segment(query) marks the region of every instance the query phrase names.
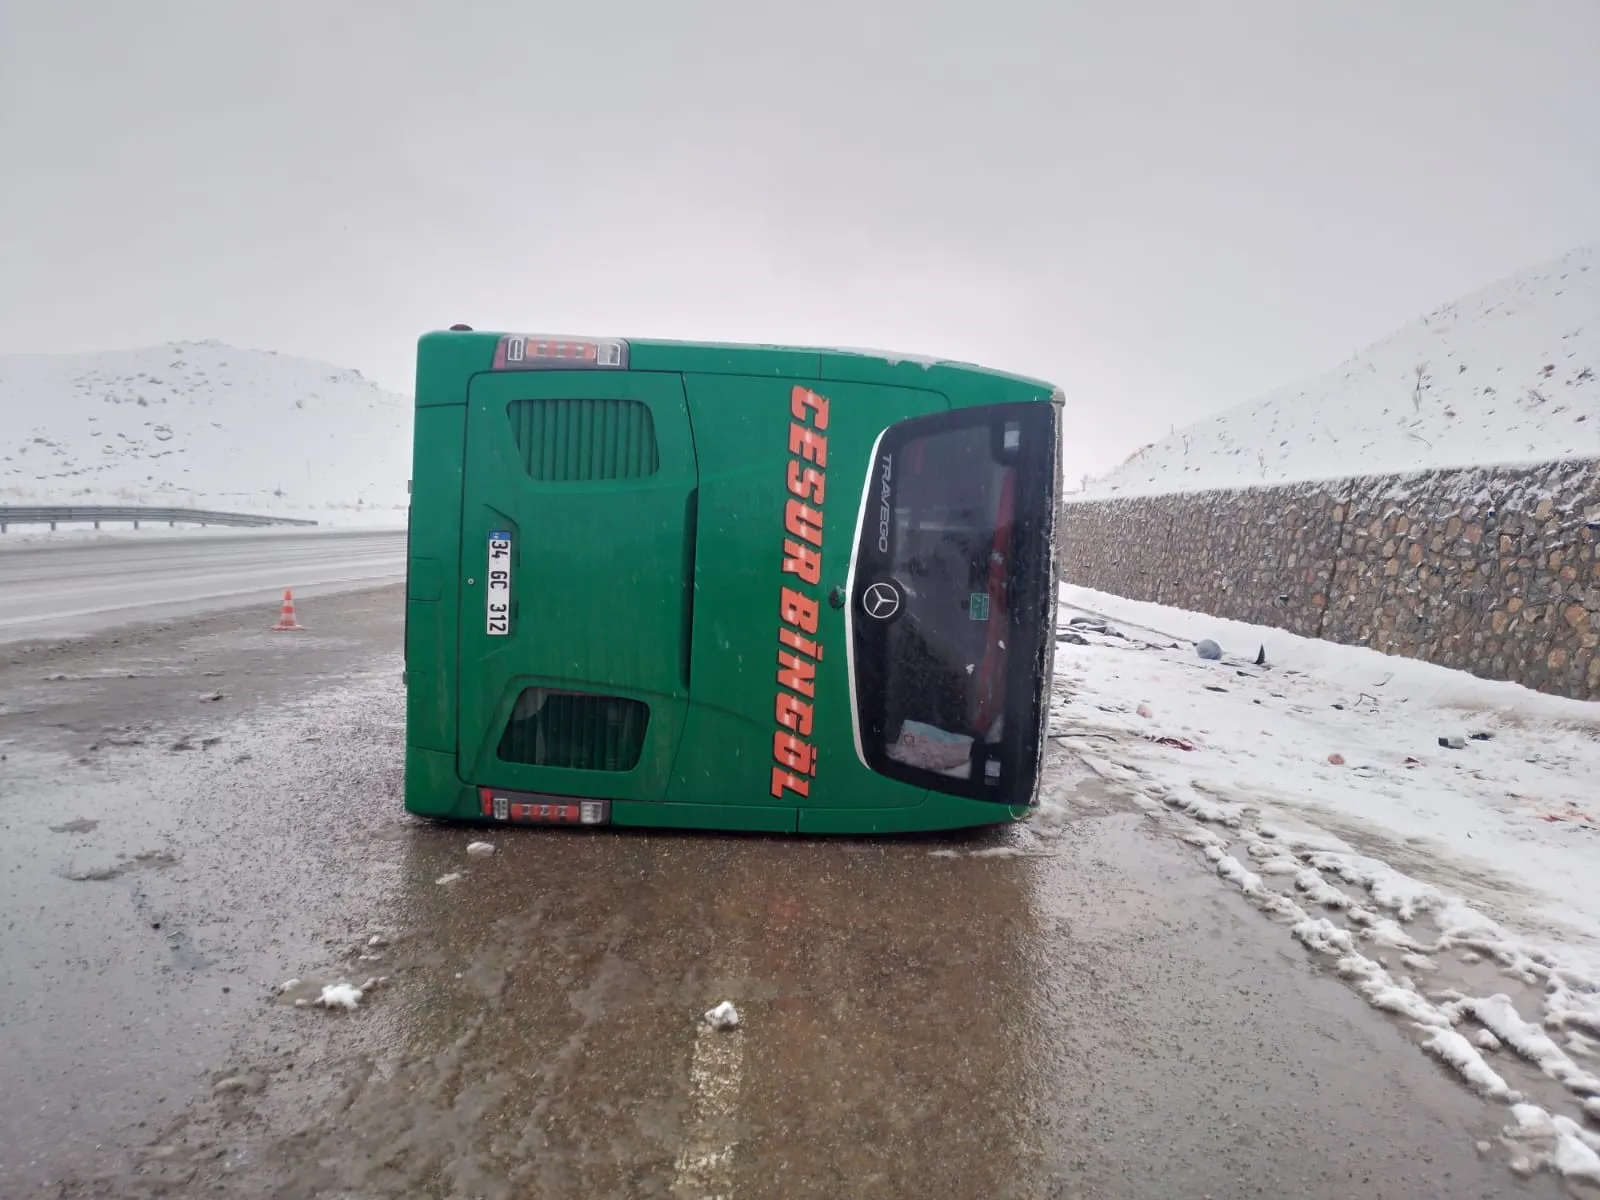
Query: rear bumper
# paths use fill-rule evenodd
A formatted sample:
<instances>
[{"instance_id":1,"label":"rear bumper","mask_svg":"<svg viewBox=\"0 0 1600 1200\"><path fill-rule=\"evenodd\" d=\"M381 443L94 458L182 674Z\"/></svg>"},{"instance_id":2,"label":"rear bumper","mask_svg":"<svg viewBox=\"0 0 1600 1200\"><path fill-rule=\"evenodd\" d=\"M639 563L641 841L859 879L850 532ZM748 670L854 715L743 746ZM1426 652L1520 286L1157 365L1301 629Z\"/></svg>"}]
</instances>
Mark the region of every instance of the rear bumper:
<instances>
[{"instance_id":1,"label":"rear bumper","mask_svg":"<svg viewBox=\"0 0 1600 1200\"><path fill-rule=\"evenodd\" d=\"M1011 823L1026 818L1028 809L931 793L922 803L902 808L804 808L625 801L610 801L610 826L622 827L836 836L871 836L934 832ZM419 816L487 825L505 825L491 816L486 817L478 790L457 778L453 755L408 745L406 754L404 809Z\"/></svg>"}]
</instances>

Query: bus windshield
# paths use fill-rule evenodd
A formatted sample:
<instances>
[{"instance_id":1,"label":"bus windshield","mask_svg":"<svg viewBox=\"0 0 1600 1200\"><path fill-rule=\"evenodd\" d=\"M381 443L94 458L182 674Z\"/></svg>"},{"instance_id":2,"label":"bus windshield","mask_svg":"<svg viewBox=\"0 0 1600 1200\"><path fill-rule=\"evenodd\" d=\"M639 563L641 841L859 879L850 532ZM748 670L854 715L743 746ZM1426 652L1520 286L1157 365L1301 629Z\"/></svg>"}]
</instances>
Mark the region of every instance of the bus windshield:
<instances>
[{"instance_id":1,"label":"bus windshield","mask_svg":"<svg viewBox=\"0 0 1600 1200\"><path fill-rule=\"evenodd\" d=\"M1036 771L1042 709L1040 686L1047 673L1053 631L1048 600L1055 449L1054 411L1050 405L1018 405L964 410L905 422L886 431L875 455L856 567L852 614L859 751L872 769L941 791L1016 804L1029 803Z\"/></svg>"}]
</instances>

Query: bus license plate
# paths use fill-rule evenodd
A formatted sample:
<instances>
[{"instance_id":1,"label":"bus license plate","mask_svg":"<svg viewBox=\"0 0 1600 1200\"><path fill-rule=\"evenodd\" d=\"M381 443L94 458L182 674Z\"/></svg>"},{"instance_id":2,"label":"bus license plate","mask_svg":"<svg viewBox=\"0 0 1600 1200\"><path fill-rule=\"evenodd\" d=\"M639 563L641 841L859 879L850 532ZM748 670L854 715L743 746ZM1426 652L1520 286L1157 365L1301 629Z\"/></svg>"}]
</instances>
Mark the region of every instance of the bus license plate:
<instances>
[{"instance_id":1,"label":"bus license plate","mask_svg":"<svg viewBox=\"0 0 1600 1200\"><path fill-rule=\"evenodd\" d=\"M491 531L488 536L486 587L486 629L489 636L505 636L509 634L509 618L511 603L511 562L512 534L508 531Z\"/></svg>"}]
</instances>

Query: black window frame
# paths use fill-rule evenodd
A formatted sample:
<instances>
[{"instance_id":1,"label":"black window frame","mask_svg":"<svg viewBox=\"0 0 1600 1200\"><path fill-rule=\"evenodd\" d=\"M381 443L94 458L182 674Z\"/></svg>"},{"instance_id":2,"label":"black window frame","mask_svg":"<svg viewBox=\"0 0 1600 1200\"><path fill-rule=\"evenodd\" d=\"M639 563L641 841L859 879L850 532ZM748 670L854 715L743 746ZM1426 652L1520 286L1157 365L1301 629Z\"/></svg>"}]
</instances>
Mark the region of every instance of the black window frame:
<instances>
[{"instance_id":1,"label":"black window frame","mask_svg":"<svg viewBox=\"0 0 1600 1200\"><path fill-rule=\"evenodd\" d=\"M860 535L853 552L853 585L849 596L853 667L851 696L860 752L868 767L879 774L938 793L1017 806L1035 804L1042 757L1042 732L1050 701L1045 692L1054 648L1054 507L1058 496L1059 405L1041 400L969 407L908 419L884 430L870 465ZM900 450L912 440L977 425L990 426L994 452L1004 454L1004 429L1009 421L1019 424L1008 593L1011 626L1007 631L1004 722L997 756L975 736L972 769L967 779L907 764L888 756L885 717L891 623L868 618L863 607L868 588L881 580L892 580L896 549L894 523L891 519L887 551L880 550L881 474L886 459L895 464ZM988 777L983 763L994 756L1002 763L997 781Z\"/></svg>"}]
</instances>

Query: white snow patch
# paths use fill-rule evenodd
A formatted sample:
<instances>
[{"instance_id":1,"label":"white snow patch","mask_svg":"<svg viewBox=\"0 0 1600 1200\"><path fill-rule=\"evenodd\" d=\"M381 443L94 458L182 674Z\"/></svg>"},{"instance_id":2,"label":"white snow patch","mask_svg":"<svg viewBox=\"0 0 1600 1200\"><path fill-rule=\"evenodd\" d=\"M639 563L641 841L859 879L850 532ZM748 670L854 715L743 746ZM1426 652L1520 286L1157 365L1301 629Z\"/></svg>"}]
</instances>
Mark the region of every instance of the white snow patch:
<instances>
[{"instance_id":1,"label":"white snow patch","mask_svg":"<svg viewBox=\"0 0 1600 1200\"><path fill-rule=\"evenodd\" d=\"M1353 902L1347 894L1327 881L1318 871L1308 868L1297 874L1294 881L1296 889L1302 892L1309 902L1333 909L1344 910L1350 908Z\"/></svg>"},{"instance_id":2,"label":"white snow patch","mask_svg":"<svg viewBox=\"0 0 1600 1200\"><path fill-rule=\"evenodd\" d=\"M1310 864L1319 870L1332 872L1348 883L1365 887L1380 906L1396 913L1403 920L1412 920L1420 912L1438 908L1444 901L1437 889L1409 878L1380 861L1362 856L1316 851L1307 858Z\"/></svg>"},{"instance_id":3,"label":"white snow patch","mask_svg":"<svg viewBox=\"0 0 1600 1200\"><path fill-rule=\"evenodd\" d=\"M1346 956L1355 954L1354 941L1349 933L1335 925L1326 918L1309 918L1295 924L1291 930L1294 936L1313 951L1321 954Z\"/></svg>"},{"instance_id":4,"label":"white snow patch","mask_svg":"<svg viewBox=\"0 0 1600 1200\"><path fill-rule=\"evenodd\" d=\"M485 857L495 853L495 848L493 844L481 841L474 841L466 846L466 853L471 856L478 857Z\"/></svg>"},{"instance_id":5,"label":"white snow patch","mask_svg":"<svg viewBox=\"0 0 1600 1200\"><path fill-rule=\"evenodd\" d=\"M445 874L436 880L436 884L441 885L447 885L455 883L464 877L462 872L456 871Z\"/></svg>"},{"instance_id":6,"label":"white snow patch","mask_svg":"<svg viewBox=\"0 0 1600 1200\"><path fill-rule=\"evenodd\" d=\"M1459 1033L1447 1027L1431 1028L1423 1041L1423 1047L1459 1073L1476 1092L1488 1099L1508 1100L1513 1094L1507 1084L1487 1063L1480 1052Z\"/></svg>"},{"instance_id":7,"label":"white snow patch","mask_svg":"<svg viewBox=\"0 0 1600 1200\"><path fill-rule=\"evenodd\" d=\"M739 1015L734 1005L729 1001L723 1001L704 1014L705 1021L713 1028L719 1030L730 1030L736 1028L739 1023Z\"/></svg>"},{"instance_id":8,"label":"white snow patch","mask_svg":"<svg viewBox=\"0 0 1600 1200\"><path fill-rule=\"evenodd\" d=\"M1491 996L1464 1000L1457 1007L1470 1014L1507 1046L1538 1067L1547 1075L1582 1096L1600 1095L1600 1078L1582 1069L1539 1027L1523 1019L1516 1011L1509 997L1502 993Z\"/></svg>"},{"instance_id":9,"label":"white snow patch","mask_svg":"<svg viewBox=\"0 0 1600 1200\"><path fill-rule=\"evenodd\" d=\"M316 1003L329 1008L340 1008L351 1011L357 1008L363 996L362 990L348 983L324 985Z\"/></svg>"},{"instance_id":10,"label":"white snow patch","mask_svg":"<svg viewBox=\"0 0 1600 1200\"><path fill-rule=\"evenodd\" d=\"M1217 860L1215 865L1218 874L1231 882L1235 883L1246 896L1260 895L1266 891L1259 876L1247 870L1232 856L1224 855Z\"/></svg>"},{"instance_id":11,"label":"white snow patch","mask_svg":"<svg viewBox=\"0 0 1600 1200\"><path fill-rule=\"evenodd\" d=\"M1511 1106L1516 1125L1506 1131L1507 1140L1532 1145L1538 1153L1531 1161L1533 1168L1547 1167L1564 1178L1600 1184L1600 1139L1585 1131L1569 1118L1552 1114L1535 1104L1519 1103Z\"/></svg>"}]
</instances>

